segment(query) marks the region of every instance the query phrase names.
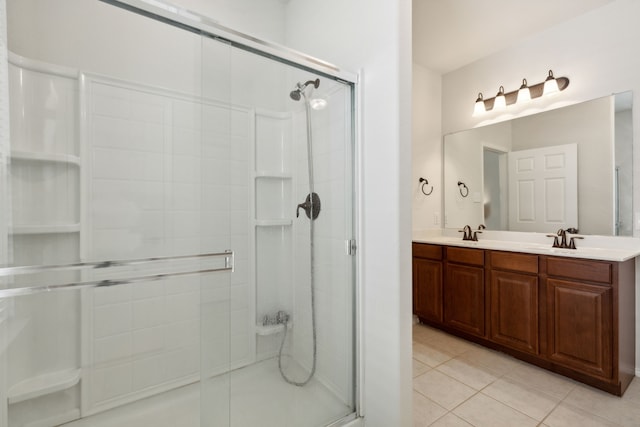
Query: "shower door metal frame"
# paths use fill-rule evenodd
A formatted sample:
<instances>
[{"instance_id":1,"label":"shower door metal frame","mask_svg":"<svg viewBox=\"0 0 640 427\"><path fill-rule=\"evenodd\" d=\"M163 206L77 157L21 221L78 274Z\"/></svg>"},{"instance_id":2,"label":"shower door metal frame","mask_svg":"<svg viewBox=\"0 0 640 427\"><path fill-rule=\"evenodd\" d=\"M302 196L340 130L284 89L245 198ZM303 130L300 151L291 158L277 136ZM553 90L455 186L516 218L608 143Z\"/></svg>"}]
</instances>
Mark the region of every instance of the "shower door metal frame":
<instances>
[{"instance_id":1,"label":"shower door metal frame","mask_svg":"<svg viewBox=\"0 0 640 427\"><path fill-rule=\"evenodd\" d=\"M98 0L157 20L201 35L230 42L232 46L263 56L277 60L320 75L332 78L351 85L357 85L359 81L358 74L343 70L333 64L278 44L262 40L222 25L204 16L189 10L166 4L157 0Z\"/></svg>"}]
</instances>

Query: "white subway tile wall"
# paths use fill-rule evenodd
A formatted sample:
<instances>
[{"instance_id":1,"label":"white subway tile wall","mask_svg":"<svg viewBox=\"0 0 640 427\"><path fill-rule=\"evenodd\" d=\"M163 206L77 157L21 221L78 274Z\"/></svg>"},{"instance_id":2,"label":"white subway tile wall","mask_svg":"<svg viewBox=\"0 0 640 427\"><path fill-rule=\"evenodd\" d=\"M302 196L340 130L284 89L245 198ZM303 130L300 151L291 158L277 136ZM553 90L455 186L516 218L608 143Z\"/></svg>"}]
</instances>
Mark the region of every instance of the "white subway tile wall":
<instances>
[{"instance_id":1,"label":"white subway tile wall","mask_svg":"<svg viewBox=\"0 0 640 427\"><path fill-rule=\"evenodd\" d=\"M225 372L253 361L252 293L248 281L248 143L249 111L209 104L150 88L87 76L87 149L90 154L88 203L90 208L88 225L89 258L100 260L190 254L234 248L237 273L231 279L224 273L208 276L179 278L91 291L92 304L89 335L92 341L87 363L90 392L90 412L94 412L199 379L201 354L206 355L203 366L206 375ZM207 330L200 348L201 326Z\"/></svg>"}]
</instances>

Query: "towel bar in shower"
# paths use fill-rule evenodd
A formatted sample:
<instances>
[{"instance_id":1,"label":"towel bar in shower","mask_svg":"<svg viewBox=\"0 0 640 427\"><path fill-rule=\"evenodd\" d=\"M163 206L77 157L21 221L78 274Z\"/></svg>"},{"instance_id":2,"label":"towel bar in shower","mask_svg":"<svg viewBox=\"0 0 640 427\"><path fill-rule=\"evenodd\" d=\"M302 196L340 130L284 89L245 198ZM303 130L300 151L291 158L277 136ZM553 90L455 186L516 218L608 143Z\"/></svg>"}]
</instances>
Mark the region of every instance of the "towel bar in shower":
<instances>
[{"instance_id":1,"label":"towel bar in shower","mask_svg":"<svg viewBox=\"0 0 640 427\"><path fill-rule=\"evenodd\" d=\"M225 271L234 272L234 254L232 250L220 253L215 253L138 259L81 263L61 265L13 267L0 268L0 277L37 273L74 270L88 268L92 269L140 265L161 262L191 259L201 259L224 258L224 267L194 269L194 270L129 277L113 279L74 282L50 285L23 286L18 288L0 289L0 299L46 292L62 290L75 290L85 288L94 288L115 286L162 280L168 278Z\"/></svg>"}]
</instances>

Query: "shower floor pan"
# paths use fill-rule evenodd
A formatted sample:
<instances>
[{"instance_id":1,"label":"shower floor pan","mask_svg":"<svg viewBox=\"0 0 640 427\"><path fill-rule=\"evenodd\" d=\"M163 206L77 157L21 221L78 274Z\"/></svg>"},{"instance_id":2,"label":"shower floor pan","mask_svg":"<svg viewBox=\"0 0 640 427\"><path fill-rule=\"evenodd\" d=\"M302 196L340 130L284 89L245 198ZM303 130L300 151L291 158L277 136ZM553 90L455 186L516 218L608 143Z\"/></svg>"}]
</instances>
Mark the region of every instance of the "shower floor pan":
<instances>
[{"instance_id":1,"label":"shower floor pan","mask_svg":"<svg viewBox=\"0 0 640 427\"><path fill-rule=\"evenodd\" d=\"M318 427L326 425L351 413L352 409L314 377L306 387L298 387L287 384L281 377L277 365L277 359L269 359L208 380L203 383L196 383L186 386L66 424L65 427L120 427L125 426L148 427L221 427L229 425L233 427L279 427L283 426L310 427ZM201 424L201 398L204 406Z\"/></svg>"}]
</instances>

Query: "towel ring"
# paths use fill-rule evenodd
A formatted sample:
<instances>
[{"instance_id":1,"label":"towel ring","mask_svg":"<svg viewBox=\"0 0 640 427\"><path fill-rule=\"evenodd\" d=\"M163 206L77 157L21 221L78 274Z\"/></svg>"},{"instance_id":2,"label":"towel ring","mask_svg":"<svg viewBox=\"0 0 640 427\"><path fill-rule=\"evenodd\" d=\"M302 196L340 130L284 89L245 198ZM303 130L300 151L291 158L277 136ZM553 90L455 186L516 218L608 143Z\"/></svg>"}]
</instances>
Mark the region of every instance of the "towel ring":
<instances>
[{"instance_id":1,"label":"towel ring","mask_svg":"<svg viewBox=\"0 0 640 427\"><path fill-rule=\"evenodd\" d=\"M422 183L421 187L421 191L422 191L424 195L428 196L432 194L434 189L432 184L430 191L428 193L426 192L424 187L429 184L427 179L420 177L418 181Z\"/></svg>"},{"instance_id":2,"label":"towel ring","mask_svg":"<svg viewBox=\"0 0 640 427\"><path fill-rule=\"evenodd\" d=\"M460 193L462 197L467 197L469 193L469 190L465 183L461 181L458 181L457 185L458 185ZM463 191L464 189L464 193Z\"/></svg>"}]
</instances>

